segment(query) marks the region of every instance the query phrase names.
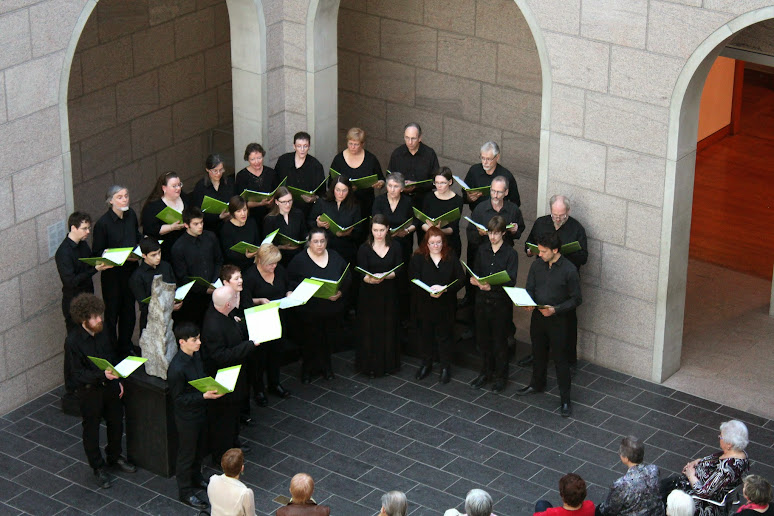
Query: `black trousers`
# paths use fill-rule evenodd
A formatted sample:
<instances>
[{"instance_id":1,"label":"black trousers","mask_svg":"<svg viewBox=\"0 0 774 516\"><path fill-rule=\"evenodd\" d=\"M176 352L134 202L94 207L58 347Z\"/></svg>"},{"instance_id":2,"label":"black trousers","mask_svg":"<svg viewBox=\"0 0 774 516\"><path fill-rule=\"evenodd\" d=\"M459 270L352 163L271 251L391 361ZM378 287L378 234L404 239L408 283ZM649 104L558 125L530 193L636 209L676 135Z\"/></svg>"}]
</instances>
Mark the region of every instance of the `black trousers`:
<instances>
[{"instance_id":1,"label":"black trousers","mask_svg":"<svg viewBox=\"0 0 774 516\"><path fill-rule=\"evenodd\" d=\"M442 369L449 368L453 352L452 347L453 340L452 335L454 321L435 321L419 319L417 322L417 335L419 339L419 348L422 360L422 365L428 367L432 366L435 348L437 348L440 365Z\"/></svg>"},{"instance_id":2,"label":"black trousers","mask_svg":"<svg viewBox=\"0 0 774 516\"><path fill-rule=\"evenodd\" d=\"M180 498L188 498L200 489L199 485L203 479L201 472L203 459L207 452L208 442L207 438L208 432L207 419L197 420L188 420L175 417L178 436L178 448L176 464L176 476Z\"/></svg>"},{"instance_id":3,"label":"black trousers","mask_svg":"<svg viewBox=\"0 0 774 516\"><path fill-rule=\"evenodd\" d=\"M476 342L482 354L482 361L481 374L491 378L507 380L509 367L507 340L512 320L512 304L509 299L505 299L479 291L475 306Z\"/></svg>"},{"instance_id":4,"label":"black trousers","mask_svg":"<svg viewBox=\"0 0 774 516\"><path fill-rule=\"evenodd\" d=\"M119 269L103 272L101 287L103 299L105 304L104 327L110 339L111 344L117 352L118 356L121 360L133 352L132 337L136 321L135 302L129 286L129 278L132 272L137 267L131 267L128 263Z\"/></svg>"},{"instance_id":5,"label":"black trousers","mask_svg":"<svg viewBox=\"0 0 774 516\"><path fill-rule=\"evenodd\" d=\"M208 402L208 426L209 448L212 455L212 462L219 465L223 454L229 449L237 446L240 426L240 410L244 400L242 396L228 400L228 396L237 396L237 391L226 395L222 398Z\"/></svg>"},{"instance_id":6,"label":"black trousers","mask_svg":"<svg viewBox=\"0 0 774 516\"><path fill-rule=\"evenodd\" d=\"M567 315L568 321L567 334L567 339L569 348L568 353L569 351L568 361L570 365L575 365L577 362L577 342L578 334L577 330L578 324L576 309L572 309Z\"/></svg>"},{"instance_id":7,"label":"black trousers","mask_svg":"<svg viewBox=\"0 0 774 516\"><path fill-rule=\"evenodd\" d=\"M278 348L281 343L281 338L273 341L265 342L258 346L251 352L249 360L251 387L254 394L260 391L265 391L266 387L273 388L279 384L280 372L280 365L278 352ZM264 382L264 374L266 377L266 382Z\"/></svg>"},{"instance_id":8,"label":"black trousers","mask_svg":"<svg viewBox=\"0 0 774 516\"><path fill-rule=\"evenodd\" d=\"M90 466L95 470L105 466L105 461L100 450L99 441L99 431L101 419L104 418L107 426L107 446L105 450L108 463L114 463L122 453L123 415L123 405L119 395L120 391L117 381L109 382L105 386L101 385L88 388L81 387L76 391L80 404L80 409L82 417L82 437L84 449Z\"/></svg>"},{"instance_id":9,"label":"black trousers","mask_svg":"<svg viewBox=\"0 0 774 516\"><path fill-rule=\"evenodd\" d=\"M332 344L334 340L341 335L340 326L342 322L342 314L335 314L317 315L306 310L303 314L302 343L302 374L313 374L323 371L332 370L331 356Z\"/></svg>"},{"instance_id":10,"label":"black trousers","mask_svg":"<svg viewBox=\"0 0 774 516\"><path fill-rule=\"evenodd\" d=\"M557 378L562 403L570 401L571 378L569 364L569 343L567 338L568 314L557 314L545 318L536 308L532 313L530 332L534 359L532 377L530 385L536 389L541 390L546 389L547 365L550 351L553 355Z\"/></svg>"}]
</instances>

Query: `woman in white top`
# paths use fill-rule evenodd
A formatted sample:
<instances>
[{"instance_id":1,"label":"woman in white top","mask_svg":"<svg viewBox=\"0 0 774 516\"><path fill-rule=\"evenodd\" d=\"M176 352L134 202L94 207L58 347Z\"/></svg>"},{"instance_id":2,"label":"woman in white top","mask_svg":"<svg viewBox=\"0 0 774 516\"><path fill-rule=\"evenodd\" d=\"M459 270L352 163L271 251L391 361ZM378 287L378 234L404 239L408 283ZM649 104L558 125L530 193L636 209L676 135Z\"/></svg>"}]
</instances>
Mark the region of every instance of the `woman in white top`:
<instances>
[{"instance_id":1,"label":"woman in white top","mask_svg":"<svg viewBox=\"0 0 774 516\"><path fill-rule=\"evenodd\" d=\"M224 472L220 475L213 475L210 479L207 491L211 506L211 516L255 516L254 492L240 481L239 477L244 470L244 456L242 450L238 448L232 448L224 453L221 460L221 466Z\"/></svg>"}]
</instances>

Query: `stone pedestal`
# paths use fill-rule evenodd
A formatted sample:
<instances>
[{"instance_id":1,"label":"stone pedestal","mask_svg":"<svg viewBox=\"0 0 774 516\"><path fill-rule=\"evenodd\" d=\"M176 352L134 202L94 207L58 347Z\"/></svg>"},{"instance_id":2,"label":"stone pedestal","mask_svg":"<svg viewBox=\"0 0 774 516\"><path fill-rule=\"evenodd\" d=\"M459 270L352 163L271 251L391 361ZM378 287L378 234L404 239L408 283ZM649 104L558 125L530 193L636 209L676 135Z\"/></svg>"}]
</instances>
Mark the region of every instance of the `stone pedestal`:
<instances>
[{"instance_id":1,"label":"stone pedestal","mask_svg":"<svg viewBox=\"0 0 774 516\"><path fill-rule=\"evenodd\" d=\"M177 437L170 392L166 381L148 375L142 367L124 380L125 391L126 437L128 459L139 467L161 476L170 477L174 475L177 449Z\"/></svg>"}]
</instances>

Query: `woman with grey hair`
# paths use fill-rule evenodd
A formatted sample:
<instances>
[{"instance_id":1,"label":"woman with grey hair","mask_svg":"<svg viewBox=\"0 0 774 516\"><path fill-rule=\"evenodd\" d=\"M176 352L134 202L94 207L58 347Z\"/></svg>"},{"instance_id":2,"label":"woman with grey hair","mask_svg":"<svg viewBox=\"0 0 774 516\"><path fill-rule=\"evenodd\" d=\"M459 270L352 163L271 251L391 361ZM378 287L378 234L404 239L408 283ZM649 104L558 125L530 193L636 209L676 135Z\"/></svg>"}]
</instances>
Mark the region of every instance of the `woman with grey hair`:
<instances>
[{"instance_id":1,"label":"woman with grey hair","mask_svg":"<svg viewBox=\"0 0 774 516\"><path fill-rule=\"evenodd\" d=\"M722 502L729 492L741 484L743 476L749 469L750 465L745 449L748 443L748 429L742 421L732 420L720 424L719 442L721 450L705 457L693 460L685 465L681 475L669 477L662 482L661 491L663 499L674 489L681 489L696 499L696 516L720 516L723 512L724 508L711 502Z\"/></svg>"},{"instance_id":2,"label":"woman with grey hair","mask_svg":"<svg viewBox=\"0 0 774 516\"><path fill-rule=\"evenodd\" d=\"M386 493L381 497L381 510L378 516L406 516L407 512L407 498L403 492L394 490Z\"/></svg>"},{"instance_id":3,"label":"woman with grey hair","mask_svg":"<svg viewBox=\"0 0 774 516\"><path fill-rule=\"evenodd\" d=\"M626 474L614 482L605 501L597 507L596 514L603 516L662 516L664 512L664 505L659 495L659 470L656 465L643 465L645 445L635 436L627 436L622 439L618 451L621 462L628 467Z\"/></svg>"},{"instance_id":4,"label":"woman with grey hair","mask_svg":"<svg viewBox=\"0 0 774 516\"><path fill-rule=\"evenodd\" d=\"M671 492L667 498L666 509L666 516L692 516L696 507L691 496L680 490L676 489Z\"/></svg>"},{"instance_id":5,"label":"woman with grey hair","mask_svg":"<svg viewBox=\"0 0 774 516\"><path fill-rule=\"evenodd\" d=\"M465 515L463 515L453 508L448 510L444 513L444 516L495 516L492 512L493 501L491 497L486 491L479 489L472 489L467 494L465 501Z\"/></svg>"},{"instance_id":6,"label":"woman with grey hair","mask_svg":"<svg viewBox=\"0 0 774 516\"><path fill-rule=\"evenodd\" d=\"M749 475L744 478L743 489L743 493L748 503L741 506L737 514L740 516L760 516L758 515L770 516L774 515L774 506L771 505L772 493L772 487L764 478L758 475Z\"/></svg>"},{"instance_id":7,"label":"woman with grey hair","mask_svg":"<svg viewBox=\"0 0 774 516\"><path fill-rule=\"evenodd\" d=\"M101 274L101 283L102 295L105 305L104 328L120 360L130 354L137 354L131 340L136 321L134 298L130 290L129 279L137 267L136 256L131 258L121 266L104 270ZM92 249L94 256L101 256L106 249L121 248L135 248L141 239L138 218L135 212L130 206L130 198L128 188L121 185L111 185L106 193L107 212L94 224Z\"/></svg>"}]
</instances>

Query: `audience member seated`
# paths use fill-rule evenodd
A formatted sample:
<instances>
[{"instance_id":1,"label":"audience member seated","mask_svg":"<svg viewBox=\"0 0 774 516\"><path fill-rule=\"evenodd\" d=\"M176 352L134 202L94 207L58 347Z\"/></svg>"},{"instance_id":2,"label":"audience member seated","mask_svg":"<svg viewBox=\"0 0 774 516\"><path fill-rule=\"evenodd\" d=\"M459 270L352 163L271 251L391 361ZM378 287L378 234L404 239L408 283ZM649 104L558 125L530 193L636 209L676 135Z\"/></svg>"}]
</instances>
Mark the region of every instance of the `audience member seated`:
<instances>
[{"instance_id":1,"label":"audience member seated","mask_svg":"<svg viewBox=\"0 0 774 516\"><path fill-rule=\"evenodd\" d=\"M693 516L695 505L691 496L681 490L675 489L668 495L666 505L666 516Z\"/></svg>"},{"instance_id":2,"label":"audience member seated","mask_svg":"<svg viewBox=\"0 0 774 516\"><path fill-rule=\"evenodd\" d=\"M221 466L224 473L220 475L213 475L210 479L207 491L211 506L211 516L255 516L254 494L252 489L246 487L239 479L240 475L244 472L244 456L242 450L238 448L231 448L224 453L221 460Z\"/></svg>"},{"instance_id":3,"label":"audience member seated","mask_svg":"<svg viewBox=\"0 0 774 516\"><path fill-rule=\"evenodd\" d=\"M664 505L659 492L659 471L657 466L641 464L644 458L644 445L637 437L629 436L622 439L619 449L620 460L629 468L626 474L614 482L606 500L597 507L596 514L603 516L664 516Z\"/></svg>"},{"instance_id":4,"label":"audience member seated","mask_svg":"<svg viewBox=\"0 0 774 516\"><path fill-rule=\"evenodd\" d=\"M760 516L758 515L770 516L774 515L774 508L771 504L772 494L771 484L762 477L758 475L749 475L744 478L743 487L743 493L747 503L741 506L737 514L740 516Z\"/></svg>"},{"instance_id":5,"label":"audience member seated","mask_svg":"<svg viewBox=\"0 0 774 516\"><path fill-rule=\"evenodd\" d=\"M479 489L472 489L467 494L465 501L465 515L463 515L453 508L447 510L444 514L444 516L495 516L492 512L493 501L491 497L486 491Z\"/></svg>"},{"instance_id":6,"label":"audience member seated","mask_svg":"<svg viewBox=\"0 0 774 516\"><path fill-rule=\"evenodd\" d=\"M661 483L661 494L663 499L674 489L680 489L694 497L697 508L695 516L719 516L725 512L724 506L712 502L721 502L729 492L741 484L743 476L749 469L750 465L745 449L748 443L748 430L743 422L736 420L721 423L719 439L721 451L705 457L694 460L686 464L681 475L670 476Z\"/></svg>"},{"instance_id":7,"label":"audience member seated","mask_svg":"<svg viewBox=\"0 0 774 516\"><path fill-rule=\"evenodd\" d=\"M291 479L290 488L291 500L287 505L278 509L275 516L330 516L330 509L328 506L319 505L311 498L314 490L314 482L311 476L305 473L298 473Z\"/></svg>"},{"instance_id":8,"label":"audience member seated","mask_svg":"<svg viewBox=\"0 0 774 516\"><path fill-rule=\"evenodd\" d=\"M593 516L595 511L593 502L585 499L587 492L586 483L579 475L572 473L568 473L559 479L559 492L563 503L562 507L553 507L547 500L540 500L536 503L534 516L566 516L570 515L581 516Z\"/></svg>"},{"instance_id":9,"label":"audience member seated","mask_svg":"<svg viewBox=\"0 0 774 516\"><path fill-rule=\"evenodd\" d=\"M394 490L384 494L381 499L381 510L377 516L407 516L407 498L403 492Z\"/></svg>"}]
</instances>

